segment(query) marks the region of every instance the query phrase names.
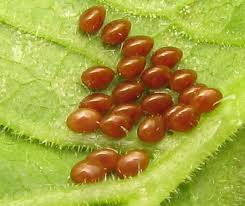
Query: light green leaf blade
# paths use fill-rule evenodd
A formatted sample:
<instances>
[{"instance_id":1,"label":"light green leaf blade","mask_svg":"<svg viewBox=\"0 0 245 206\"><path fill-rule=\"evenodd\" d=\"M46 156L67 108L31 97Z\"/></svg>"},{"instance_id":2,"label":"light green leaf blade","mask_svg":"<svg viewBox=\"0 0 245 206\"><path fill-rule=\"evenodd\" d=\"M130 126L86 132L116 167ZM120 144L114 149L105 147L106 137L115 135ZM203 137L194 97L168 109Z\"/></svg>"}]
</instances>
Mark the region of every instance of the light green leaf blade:
<instances>
[{"instance_id":1,"label":"light green leaf blade","mask_svg":"<svg viewBox=\"0 0 245 206\"><path fill-rule=\"evenodd\" d=\"M211 154L242 125L245 117L245 110L243 106L245 97L241 90L244 86L244 45L242 41L235 42L220 36L216 39L210 40L207 35L200 36L196 30L197 37L189 39L185 36L191 37L184 27L176 27L177 21L168 20L169 16L164 14L159 18L153 18L129 15L132 11L126 8L125 12L117 12L118 6L111 4L115 9L108 9L107 21L116 18L128 17L134 24L132 35L139 34L147 34L153 36L156 42L156 48L162 45L173 45L182 48L185 54L184 60L179 67L195 68L199 75L199 82L204 82L211 86L220 88L225 96L221 106L217 111L204 116L198 128L187 134L177 133L168 137L160 143L153 146L145 145L137 139L135 129L126 138L116 142L109 140L99 133L88 135L77 135L66 129L65 120L69 112L76 108L79 101L88 94L88 90L80 84L79 76L87 66L100 63L113 67L119 56L119 48L114 49L103 46L98 36L89 37L78 32L77 23L80 12L90 6L96 4L96 1L57 0L35 1L27 0L15 1L0 1L0 19L2 23L0 33L3 48L0 52L1 85L0 98L0 123L6 127L11 128L16 134L25 135L42 143L64 147L90 148L110 146L124 151L133 148L145 148L153 151L154 160L146 172L138 177L131 180L121 181L109 181L75 190L69 187L65 191L61 189L54 192L45 192L46 198L38 198L37 194L30 198L23 197L11 203L16 204L56 204L76 204L83 200L87 202L116 200L126 202L130 205L140 204L145 205L157 205L165 198L206 158ZM172 11L176 11L191 2L182 1L170 3ZM80 197L85 194L89 194L95 187L99 194L88 196L85 200ZM55 200L56 192L66 196L62 199ZM217 28L222 26L223 22L217 21ZM233 24L240 21L230 19ZM160 187L159 182L164 183L164 187ZM199 34L203 34L201 25ZM223 40L227 46L222 46ZM208 27L207 31L212 32ZM203 43L210 42L217 44ZM196 7L192 7L194 12ZM210 1L207 6L211 5Z\"/></svg>"},{"instance_id":2,"label":"light green leaf blade","mask_svg":"<svg viewBox=\"0 0 245 206\"><path fill-rule=\"evenodd\" d=\"M41 190L43 196L39 194L39 198L43 200L43 204L45 204L45 192L55 193L55 189L58 190L57 197L61 187L64 192L68 185L67 180L69 168L72 164L84 156L74 152L68 151L58 151L55 149L45 147L41 145L31 144L15 137L1 133L0 138L1 151L0 160L1 164L0 169L1 182L0 195L2 199L2 203L10 204L14 195L17 200L24 195L26 199L34 198L34 194ZM173 194L170 204L167 200L163 205L174 206L196 205L201 206L209 205L220 206L218 205L227 206L233 205L236 206L242 206L245 200L244 195L245 167L244 169L244 148L245 142L243 128L237 135L233 142L230 142L223 147L214 158L211 158L205 165L201 167L201 171L196 171L190 182L181 186L177 194ZM58 201L62 204L62 198ZM75 187L72 189L76 190L79 189ZM103 205L101 201L99 205ZM110 201L115 203L113 200Z\"/></svg>"},{"instance_id":3,"label":"light green leaf blade","mask_svg":"<svg viewBox=\"0 0 245 206\"><path fill-rule=\"evenodd\" d=\"M212 206L241 206L245 204L245 158L244 160L245 152L244 148L245 142L245 130L241 129L236 135L233 142L229 142L224 145L220 150L217 155L207 161L199 170L194 173L192 178L190 178L190 182L181 185L177 191L177 193L172 193L172 199L164 201L161 206L185 206L189 205L196 206L203 206L207 205Z\"/></svg>"},{"instance_id":4,"label":"light green leaf blade","mask_svg":"<svg viewBox=\"0 0 245 206\"><path fill-rule=\"evenodd\" d=\"M245 37L244 33L245 23L244 16L245 4L245 0L234 0L236 1L224 0L220 1L214 0L200 1L192 0L170 1L165 0L157 1L150 1L145 0L141 1L121 0L116 1L110 0L99 0L99 2L104 3L120 10L139 16L165 17L172 23L173 27L182 31L182 34L189 38L199 42L206 42L224 45L233 45L242 46L245 42Z\"/></svg>"}]
</instances>

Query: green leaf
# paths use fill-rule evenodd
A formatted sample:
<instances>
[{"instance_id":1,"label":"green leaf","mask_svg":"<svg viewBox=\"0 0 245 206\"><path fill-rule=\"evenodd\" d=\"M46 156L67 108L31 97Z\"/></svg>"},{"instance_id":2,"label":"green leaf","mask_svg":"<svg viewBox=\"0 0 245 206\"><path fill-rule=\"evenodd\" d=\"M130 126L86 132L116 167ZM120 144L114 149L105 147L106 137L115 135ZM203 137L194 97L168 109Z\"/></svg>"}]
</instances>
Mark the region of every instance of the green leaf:
<instances>
[{"instance_id":1,"label":"green leaf","mask_svg":"<svg viewBox=\"0 0 245 206\"><path fill-rule=\"evenodd\" d=\"M74 194L79 188L70 186L67 181L69 173L69 170L73 163L85 155L65 150L60 151L53 148L47 148L41 145L32 144L7 134L0 133L0 144L1 148L0 155L0 175L1 177L0 198L3 198L0 205L16 205L20 204L25 205L25 201L38 201L40 205L45 205L47 201L47 196L56 198L56 203L68 205L71 202L58 198L62 193L66 195L67 187L72 187ZM244 202L245 164L244 160L245 130L243 129L237 135L233 142L229 142L225 146L221 148L217 155L209 160L202 166L201 171L197 171L191 179L191 182L184 184L177 190L177 194L172 194L172 198L170 202L166 201L161 205L168 206L183 206L187 205L198 206L204 206L208 205L219 206L242 206ZM82 198L89 196L85 194Z\"/></svg>"},{"instance_id":2,"label":"green leaf","mask_svg":"<svg viewBox=\"0 0 245 206\"><path fill-rule=\"evenodd\" d=\"M165 17L172 22L173 27L181 30L182 34L198 42L206 42L224 45L230 45L243 46L245 42L245 33L244 35L245 23L244 16L245 4L244 0L233 0L235 1L227 0L220 1L212 0L202 1L190 0L168 1L167 0L151 1L145 0L133 2L130 0L120 0L116 1L110 0L100 0L98 1L123 11L139 16Z\"/></svg>"},{"instance_id":3,"label":"green leaf","mask_svg":"<svg viewBox=\"0 0 245 206\"><path fill-rule=\"evenodd\" d=\"M99 35L91 36L83 35L78 31L77 24L80 13L85 9L97 3L93 0L88 1L68 0L45 0L41 1L31 0L1 0L0 5L0 38L1 42L0 59L0 123L17 135L25 135L28 139L62 149L64 153L60 160L69 159L69 168L71 164L72 156L66 149L75 150L83 148L112 147L122 151L126 151L133 148L145 148L152 152L152 161L147 171L135 178L124 181L109 179L105 182L87 186L76 187L69 185L62 187L55 186L58 182L51 183L52 189L42 188L34 193L31 185L30 192L18 194L14 197L4 195L3 205L9 201L14 205L70 205L109 202L115 203L119 202L129 205L158 205L196 168L222 144L234 134L244 121L245 117L245 96L242 89L245 85L244 65L245 61L244 34L245 25L241 19L244 12L243 2L227 3L212 1L202 4L195 1L146 1L132 5L132 1L102 1L113 7L108 9L107 22L113 19L126 17L132 21L133 27L131 35L142 34L151 35L155 40L155 48L165 45L181 47L184 52L184 59L179 67L191 68L197 71L199 76L198 81L220 89L225 96L220 107L216 111L206 115L202 118L198 127L190 133L169 135L161 143L154 145L146 145L138 140L135 128L126 138L119 141L110 141L100 133L85 135L75 134L68 130L65 124L66 116L76 108L80 100L90 92L80 84L80 76L85 67L97 64L104 64L114 68L120 53L118 48L111 48L103 45L100 40ZM226 25L233 25L228 27L229 35L223 32ZM214 11L219 18L215 19L209 12ZM187 15L183 9L187 9L193 15ZM62 184L68 180L60 176ZM68 173L62 169L60 175ZM202 15L198 14L199 9L203 10ZM105 92L110 93L112 87ZM196 23L192 27L190 22ZM112 86L119 81L115 80ZM215 25L215 31L212 26Z\"/></svg>"},{"instance_id":4,"label":"green leaf","mask_svg":"<svg viewBox=\"0 0 245 206\"><path fill-rule=\"evenodd\" d=\"M214 206L240 206L244 205L245 201L244 195L245 187L245 160L244 158L245 152L244 148L245 144L245 130L241 129L236 135L233 142L229 142L224 145L221 149L216 156L210 159L202 166L200 171L196 171L191 179L189 183L182 184L177 191L177 193L172 194L172 199L169 201L166 200L161 206L185 206L189 205L196 206L207 206L205 205Z\"/></svg>"},{"instance_id":5,"label":"green leaf","mask_svg":"<svg viewBox=\"0 0 245 206\"><path fill-rule=\"evenodd\" d=\"M39 190L46 191L50 190L55 187L59 187L63 186L68 185L68 181L69 173L70 169L74 163L80 159L83 159L86 153L79 153L73 152L66 150L57 150L53 148L48 148L42 145L36 144L30 144L30 142L25 141L21 138L17 138L9 134L5 134L1 130L0 137L0 144L1 148L0 153L0 160L1 164L0 169L1 178L0 197L1 199L5 197L11 198L15 195L21 195L25 193L30 193L35 190Z\"/></svg>"}]
</instances>

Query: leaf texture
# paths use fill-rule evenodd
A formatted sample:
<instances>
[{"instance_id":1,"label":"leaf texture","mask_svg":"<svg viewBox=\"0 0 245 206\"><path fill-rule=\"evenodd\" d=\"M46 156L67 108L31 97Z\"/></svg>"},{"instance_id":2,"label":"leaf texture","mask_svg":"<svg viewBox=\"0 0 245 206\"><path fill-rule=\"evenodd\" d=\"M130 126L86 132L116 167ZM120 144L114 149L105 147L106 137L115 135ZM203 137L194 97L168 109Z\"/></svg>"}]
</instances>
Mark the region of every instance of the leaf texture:
<instances>
[{"instance_id":1,"label":"leaf texture","mask_svg":"<svg viewBox=\"0 0 245 206\"><path fill-rule=\"evenodd\" d=\"M244 70L245 56L244 32L245 28L244 19L245 8L244 1L210 1L205 2L191 0L171 1L145 1L76 0L45 0L41 1L31 0L1 0L0 5L0 38L1 42L0 59L0 124L5 128L11 129L11 135L2 133L3 156L11 155L13 159L2 160L8 169L19 174L8 176L8 170L0 169L0 183L4 186L0 194L3 199L0 205L61 205L102 204L145 205L149 206L158 205L206 159L210 156L241 127L245 119L245 110L243 106L245 99L243 92L245 76ZM129 133L128 137L119 141L111 141L100 133L88 135L78 135L73 133L66 128L65 121L67 116L89 92L80 82L80 75L87 67L96 64L102 64L114 68L117 61L120 56L120 48L111 48L103 45L100 40L99 35L89 36L80 33L77 24L80 13L87 8L98 3L102 3L109 6L107 10L107 21L118 18L129 18L133 26L131 35L143 34L152 36L155 41L155 49L162 46L178 46L184 51L184 59L178 68L191 68L198 72L198 81L220 89L225 96L220 107L216 111L206 115L202 118L198 127L190 133L177 133L167 136L161 143L151 146L144 144L138 140L135 129ZM144 148L152 152L152 161L147 171L135 178L123 181L110 178L104 182L92 185L77 187L73 186L67 179L71 165L79 159L83 158L86 149L100 148L101 147L112 147L124 152L133 148ZM24 175L18 170L24 164L25 172L32 174L36 172L42 179L29 175ZM38 166L28 162L29 156L36 153ZM14 135L33 141L32 145L12 138ZM110 94L112 87L118 82L116 78L111 87L104 92ZM184 192L188 190L184 188L183 197L188 204L188 196ZM48 145L54 148L40 146L39 143ZM49 154L58 161L48 159ZM8 145L13 145L12 150L8 151ZM191 187L196 192L195 182ZM177 200L171 204L179 205ZM209 172L205 167L204 174ZM17 144L20 150L16 152Z\"/></svg>"}]
</instances>

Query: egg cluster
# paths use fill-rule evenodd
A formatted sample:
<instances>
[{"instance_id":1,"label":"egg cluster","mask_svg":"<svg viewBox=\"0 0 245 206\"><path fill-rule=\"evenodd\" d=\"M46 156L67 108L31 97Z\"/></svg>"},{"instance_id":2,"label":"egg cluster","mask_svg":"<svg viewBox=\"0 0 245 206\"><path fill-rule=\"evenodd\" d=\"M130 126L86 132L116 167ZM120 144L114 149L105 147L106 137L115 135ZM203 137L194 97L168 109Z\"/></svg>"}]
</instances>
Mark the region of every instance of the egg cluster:
<instances>
[{"instance_id":1,"label":"egg cluster","mask_svg":"<svg viewBox=\"0 0 245 206\"><path fill-rule=\"evenodd\" d=\"M149 67L145 68L147 64L147 57L154 45L154 40L148 36L136 36L128 37L131 29L131 24L129 20L125 19L119 19L111 22L103 27L100 35L103 43L113 46L122 44L121 50L122 56L117 65L117 74L124 80L117 84L110 95L105 94L97 91L107 88L114 78L116 74L113 69L105 66L95 66L87 69L83 72L81 77L82 83L94 92L83 99L80 104L78 109L70 114L67 120L67 126L73 131L79 133L90 132L94 132L99 129L103 133L109 138L114 139L120 139L127 136L128 132L132 129L134 125L138 126L137 134L139 139L146 143L155 143L161 141L168 130L182 132L187 132L197 126L202 113L210 112L214 110L220 102L222 98L222 93L218 90L213 88L209 88L204 84L196 84L197 74L194 70L186 69L175 69L176 65L180 62L183 56L183 52L178 48L172 47L163 47L156 50L150 58ZM93 168L94 162L101 162L97 166L98 180L105 176L106 171L113 171L104 166L103 161L107 162L106 158L110 158L119 160L114 165L113 170L121 177L135 176L139 171L144 170L148 164L148 155L143 151L132 151L124 156L119 158L117 152L110 150L106 150L102 159L95 161L96 158L88 158L74 166L71 173L72 179L78 183L89 181L79 179L79 175L82 167L88 167ZM107 11L101 6L95 6L85 11L80 17L79 25L82 32L89 33L97 33L103 25ZM173 99L170 93L155 91L162 88L167 88L177 93L178 97L177 104ZM137 161L129 163L125 159L130 158L131 154L138 155ZM125 172L129 166L132 170L132 164L135 168L132 173ZM102 151L95 151L92 156L94 157ZM137 171L137 164L140 165L143 160L142 166ZM109 156L105 157L107 153Z\"/></svg>"},{"instance_id":2,"label":"egg cluster","mask_svg":"<svg viewBox=\"0 0 245 206\"><path fill-rule=\"evenodd\" d=\"M114 172L121 178L133 177L134 176L146 169L147 165L148 167L149 159L148 154L142 150L135 150L131 151L124 155L119 155L115 150L109 149L101 149L103 150L98 150L91 153L86 157L86 159L79 162L72 168L71 173L71 179L76 183L90 183L100 181L104 179L108 175Z\"/></svg>"}]
</instances>

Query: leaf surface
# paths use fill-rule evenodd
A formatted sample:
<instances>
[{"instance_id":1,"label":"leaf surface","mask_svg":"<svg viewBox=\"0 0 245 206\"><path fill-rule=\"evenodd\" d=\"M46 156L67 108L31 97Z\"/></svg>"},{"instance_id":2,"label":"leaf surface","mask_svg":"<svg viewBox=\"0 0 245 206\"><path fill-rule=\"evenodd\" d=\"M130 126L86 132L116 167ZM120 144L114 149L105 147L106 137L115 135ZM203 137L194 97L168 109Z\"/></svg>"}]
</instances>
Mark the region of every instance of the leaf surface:
<instances>
[{"instance_id":1,"label":"leaf surface","mask_svg":"<svg viewBox=\"0 0 245 206\"><path fill-rule=\"evenodd\" d=\"M114 68L120 54L119 48L112 48L104 46L99 39L99 35L91 36L83 35L78 31L77 24L80 13L85 9L98 3L94 0L85 1L71 0L46 0L42 1L30 0L1 0L0 5L0 38L1 42L0 59L0 124L9 129L14 133L32 140L62 149L61 162L69 159L68 163L69 167L76 160L83 157L83 153L75 158L72 153L65 150L78 151L82 148L112 147L124 152L133 148L145 148L152 152L152 161L147 171L135 178L123 181L110 179L105 182L87 186L75 187L67 183L63 175L68 174L67 168L60 163L54 163L62 167L57 178L51 181L52 189L40 188L43 193L33 191L32 183L29 184L31 189L22 196L18 188L10 192L18 193L13 201L8 195L4 195L3 204L7 204L9 197L12 205L32 205L35 201L35 205L74 205L82 203L123 203L127 205L158 205L201 163L214 152L241 127L245 118L245 110L243 106L245 99L243 92L245 76L244 69L245 62L244 33L245 26L242 20L245 8L242 1L224 3L223 1L209 1L203 5L196 1L144 1L133 6L131 1L103 1L110 6L108 10L107 22L116 18L129 18L134 26L130 35L143 34L152 36L155 40L155 48L166 45L180 47L184 52L184 59L178 68L191 68L198 72L198 81L220 89L225 96L220 107L216 111L206 115L202 118L198 127L190 133L169 135L161 143L154 145L146 145L138 140L135 129L129 133L128 137L119 141L111 141L100 133L88 135L77 135L67 129L65 122L67 116L89 92L80 82L80 75L87 67L96 64L104 64ZM114 80L112 87L104 92L109 93L118 80ZM224 9L229 17L222 20ZM220 19L215 19L210 13L215 12ZM191 15L187 15L182 11L188 8ZM63 187L56 186L59 181L67 186ZM32 147L25 143L22 148ZM223 32L225 27L231 32ZM47 175L49 179L53 178L52 174ZM156 13L152 12L151 8L155 9Z\"/></svg>"}]
</instances>

